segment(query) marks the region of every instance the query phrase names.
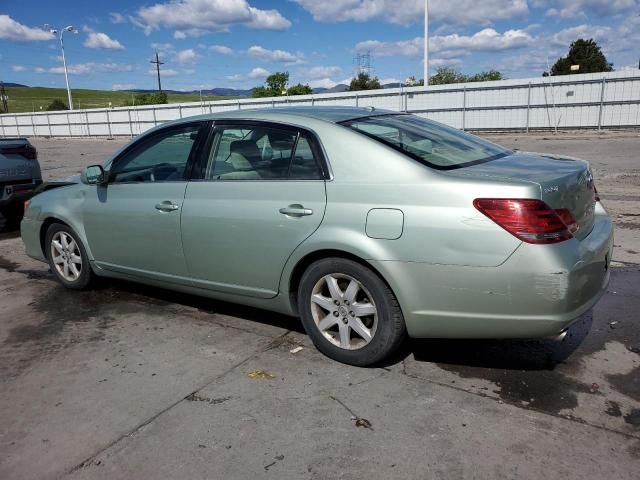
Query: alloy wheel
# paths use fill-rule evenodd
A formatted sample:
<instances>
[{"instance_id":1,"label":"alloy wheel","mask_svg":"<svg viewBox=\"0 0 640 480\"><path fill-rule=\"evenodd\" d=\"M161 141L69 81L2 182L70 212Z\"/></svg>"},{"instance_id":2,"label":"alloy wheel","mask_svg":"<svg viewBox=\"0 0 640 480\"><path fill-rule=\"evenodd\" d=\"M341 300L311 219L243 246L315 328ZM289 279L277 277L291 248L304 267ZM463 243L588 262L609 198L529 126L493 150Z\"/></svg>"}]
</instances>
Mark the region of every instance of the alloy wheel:
<instances>
[{"instance_id":1,"label":"alloy wheel","mask_svg":"<svg viewBox=\"0 0 640 480\"><path fill-rule=\"evenodd\" d=\"M82 272L82 256L78 245L71 235L64 231L58 231L53 236L50 247L52 261L59 275L66 281L71 282L77 281Z\"/></svg>"},{"instance_id":2,"label":"alloy wheel","mask_svg":"<svg viewBox=\"0 0 640 480\"><path fill-rule=\"evenodd\" d=\"M323 276L314 286L311 296L311 307L314 323L324 337L337 347L349 350L356 350L364 347L373 339L378 325L378 316L376 306L370 293L358 280L348 275L335 273Z\"/></svg>"}]
</instances>

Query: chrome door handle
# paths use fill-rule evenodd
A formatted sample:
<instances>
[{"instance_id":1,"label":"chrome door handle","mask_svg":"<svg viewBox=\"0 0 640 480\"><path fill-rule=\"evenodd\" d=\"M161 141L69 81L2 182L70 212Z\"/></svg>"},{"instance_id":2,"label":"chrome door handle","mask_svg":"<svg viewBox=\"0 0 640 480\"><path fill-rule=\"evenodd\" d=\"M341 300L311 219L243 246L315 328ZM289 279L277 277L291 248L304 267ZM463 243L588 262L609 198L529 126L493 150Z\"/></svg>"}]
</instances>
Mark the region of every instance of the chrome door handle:
<instances>
[{"instance_id":1,"label":"chrome door handle","mask_svg":"<svg viewBox=\"0 0 640 480\"><path fill-rule=\"evenodd\" d=\"M313 214L313 210L305 208L301 205L289 205L291 206L279 209L279 212L284 215L295 217L308 216Z\"/></svg>"},{"instance_id":2,"label":"chrome door handle","mask_svg":"<svg viewBox=\"0 0 640 480\"><path fill-rule=\"evenodd\" d=\"M175 211L179 209L179 205L176 204L170 201L163 201L163 202L156 204L155 207L157 210L165 212L170 212Z\"/></svg>"}]
</instances>

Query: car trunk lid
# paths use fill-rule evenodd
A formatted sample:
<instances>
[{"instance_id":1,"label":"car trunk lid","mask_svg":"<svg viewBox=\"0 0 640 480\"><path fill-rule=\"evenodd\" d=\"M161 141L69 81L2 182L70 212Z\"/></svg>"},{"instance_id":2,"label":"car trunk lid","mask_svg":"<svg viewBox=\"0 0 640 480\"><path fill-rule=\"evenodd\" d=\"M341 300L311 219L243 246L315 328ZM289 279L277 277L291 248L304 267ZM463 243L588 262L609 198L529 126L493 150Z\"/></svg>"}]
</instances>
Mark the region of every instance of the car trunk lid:
<instances>
[{"instance_id":1,"label":"car trunk lid","mask_svg":"<svg viewBox=\"0 0 640 480\"><path fill-rule=\"evenodd\" d=\"M451 171L446 173L454 176L481 178L489 180L510 181L517 181L537 184L540 189L540 199L555 210L568 209L575 219L579 228L574 234L576 238L581 239L586 237L591 231L594 221L595 192L593 178L587 162L568 157L525 152L515 152L510 155L496 160Z\"/></svg>"}]
</instances>

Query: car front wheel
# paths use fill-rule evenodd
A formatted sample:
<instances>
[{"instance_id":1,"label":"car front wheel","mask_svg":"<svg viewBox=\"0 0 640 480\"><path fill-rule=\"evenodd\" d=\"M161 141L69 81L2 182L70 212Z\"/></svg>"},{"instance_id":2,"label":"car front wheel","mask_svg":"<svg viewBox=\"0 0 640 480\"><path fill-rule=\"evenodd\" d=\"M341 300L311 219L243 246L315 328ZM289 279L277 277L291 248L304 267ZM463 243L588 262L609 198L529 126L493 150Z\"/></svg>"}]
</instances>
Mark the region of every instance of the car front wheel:
<instances>
[{"instance_id":1,"label":"car front wheel","mask_svg":"<svg viewBox=\"0 0 640 480\"><path fill-rule=\"evenodd\" d=\"M303 323L308 334L317 348L326 355L341 362L358 366L366 366L378 363L398 348L405 336L405 325L400 307L392 291L380 277L368 268L351 260L340 258L328 258L314 262L306 271L302 277L298 293L298 302Z\"/></svg>"},{"instance_id":2,"label":"car front wheel","mask_svg":"<svg viewBox=\"0 0 640 480\"><path fill-rule=\"evenodd\" d=\"M88 287L91 282L93 275L85 249L75 233L67 226L62 224L54 223L48 228L45 239L46 251L47 256L51 270L59 281L66 287L72 289L84 289Z\"/></svg>"}]
</instances>

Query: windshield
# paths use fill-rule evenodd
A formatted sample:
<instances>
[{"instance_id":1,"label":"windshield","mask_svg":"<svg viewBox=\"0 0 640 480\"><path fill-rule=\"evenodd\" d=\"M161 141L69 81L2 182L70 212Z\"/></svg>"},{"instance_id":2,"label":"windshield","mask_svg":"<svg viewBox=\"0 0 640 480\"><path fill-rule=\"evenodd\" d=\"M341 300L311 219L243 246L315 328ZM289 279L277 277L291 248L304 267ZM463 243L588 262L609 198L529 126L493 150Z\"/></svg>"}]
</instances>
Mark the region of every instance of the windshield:
<instances>
[{"instance_id":1,"label":"windshield","mask_svg":"<svg viewBox=\"0 0 640 480\"><path fill-rule=\"evenodd\" d=\"M433 168L447 170L485 162L509 155L511 151L497 145L461 131L414 115L404 114L391 114L368 117L340 123L391 147Z\"/></svg>"}]
</instances>

